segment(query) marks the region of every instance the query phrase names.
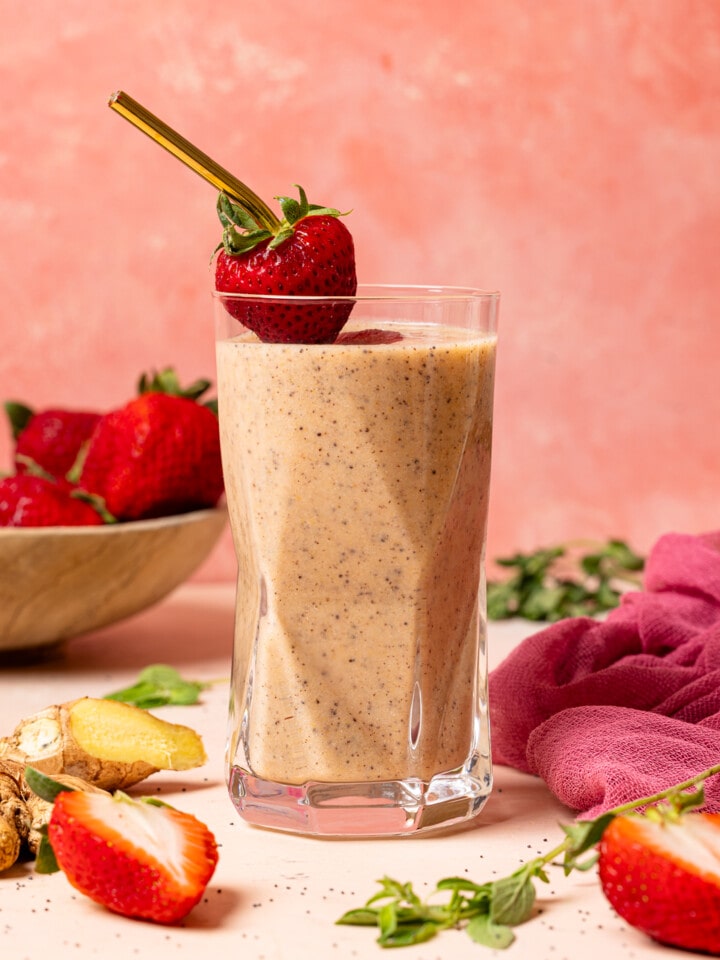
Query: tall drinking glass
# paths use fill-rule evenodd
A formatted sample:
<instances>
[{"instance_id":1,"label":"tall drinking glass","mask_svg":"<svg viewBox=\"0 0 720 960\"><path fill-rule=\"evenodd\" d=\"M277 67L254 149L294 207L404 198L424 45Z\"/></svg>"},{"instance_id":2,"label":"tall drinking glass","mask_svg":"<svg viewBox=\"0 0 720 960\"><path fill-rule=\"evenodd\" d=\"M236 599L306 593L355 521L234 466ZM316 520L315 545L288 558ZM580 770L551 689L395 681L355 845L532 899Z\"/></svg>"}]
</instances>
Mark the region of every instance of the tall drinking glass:
<instances>
[{"instance_id":1,"label":"tall drinking glass","mask_svg":"<svg viewBox=\"0 0 720 960\"><path fill-rule=\"evenodd\" d=\"M236 612L227 767L230 796L242 817L255 824L314 836L399 836L416 834L475 817L491 791L492 775L488 729L484 560L489 487L498 294L470 288L361 287L353 298L258 297L215 293L219 414L227 500L238 565ZM300 312L319 307L347 312L350 319L335 344L263 343L236 319L270 307Z\"/></svg>"}]
</instances>

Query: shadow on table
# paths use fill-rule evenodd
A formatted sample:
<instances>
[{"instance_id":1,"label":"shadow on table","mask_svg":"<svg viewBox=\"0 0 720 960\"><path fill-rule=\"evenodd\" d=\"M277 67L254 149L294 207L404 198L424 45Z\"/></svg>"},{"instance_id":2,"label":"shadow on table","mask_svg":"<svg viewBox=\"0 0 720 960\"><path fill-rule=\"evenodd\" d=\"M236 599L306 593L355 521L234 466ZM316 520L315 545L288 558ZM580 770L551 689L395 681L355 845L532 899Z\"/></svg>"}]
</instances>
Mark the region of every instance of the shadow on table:
<instances>
[{"instance_id":1,"label":"shadow on table","mask_svg":"<svg viewBox=\"0 0 720 960\"><path fill-rule=\"evenodd\" d=\"M127 790L129 796L139 797L146 796L151 793L160 798L166 795L172 795L174 799L170 803L178 802L177 797L182 794L200 793L220 787L224 788L225 782L222 776L204 777L202 781L189 778L184 780L179 777L178 773L174 772L163 777L164 771L159 771L150 778L142 781Z\"/></svg>"},{"instance_id":2,"label":"shadow on table","mask_svg":"<svg viewBox=\"0 0 720 960\"><path fill-rule=\"evenodd\" d=\"M421 842L427 842L447 836L474 831L479 831L503 824L526 821L541 811L545 815L549 812L555 815L556 821L571 822L576 815L559 802L550 792L544 781L538 777L523 773L508 767L497 765L494 768L494 783L492 792L481 812L473 819L444 829L440 829L415 839Z\"/></svg>"},{"instance_id":3,"label":"shadow on table","mask_svg":"<svg viewBox=\"0 0 720 960\"><path fill-rule=\"evenodd\" d=\"M211 883L208 887L202 900L182 923L183 930L207 931L209 929L218 929L227 925L230 917L239 909L247 905L250 900L250 895L237 889L215 886Z\"/></svg>"},{"instance_id":4,"label":"shadow on table","mask_svg":"<svg viewBox=\"0 0 720 960\"><path fill-rule=\"evenodd\" d=\"M574 814L553 796L545 783L541 778L520 772L506 766L494 765L494 787L485 807L475 823L477 827L488 826L509 822L521 817L527 818L529 812L553 806L557 807L557 817L566 821L574 819Z\"/></svg>"},{"instance_id":5,"label":"shadow on table","mask_svg":"<svg viewBox=\"0 0 720 960\"><path fill-rule=\"evenodd\" d=\"M94 672L105 670L139 669L151 663L169 663L181 670L189 664L225 660L229 667L232 651L234 620L234 597L231 591L201 585L191 591L181 590L141 613L95 632L71 639L51 649L42 651L35 661L31 658L5 665L10 672L15 667L26 670L29 665L39 673Z\"/></svg>"}]
</instances>

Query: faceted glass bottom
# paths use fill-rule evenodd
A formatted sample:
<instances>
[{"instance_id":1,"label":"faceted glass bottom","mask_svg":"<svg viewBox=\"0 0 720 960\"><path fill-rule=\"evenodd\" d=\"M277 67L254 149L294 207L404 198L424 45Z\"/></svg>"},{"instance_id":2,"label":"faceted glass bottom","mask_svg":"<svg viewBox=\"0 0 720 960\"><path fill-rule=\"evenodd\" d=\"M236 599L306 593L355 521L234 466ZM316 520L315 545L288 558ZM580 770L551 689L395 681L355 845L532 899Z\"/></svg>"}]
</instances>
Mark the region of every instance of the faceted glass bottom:
<instances>
[{"instance_id":1,"label":"faceted glass bottom","mask_svg":"<svg viewBox=\"0 0 720 960\"><path fill-rule=\"evenodd\" d=\"M477 816L489 797L492 787L491 764L485 759L482 764L474 764L471 774L464 768L436 775L430 782L415 779L356 783L334 783L312 782L296 785L263 780L235 765L229 777L229 792L234 805L244 820L254 825L313 836L356 838L414 836L458 824Z\"/></svg>"}]
</instances>

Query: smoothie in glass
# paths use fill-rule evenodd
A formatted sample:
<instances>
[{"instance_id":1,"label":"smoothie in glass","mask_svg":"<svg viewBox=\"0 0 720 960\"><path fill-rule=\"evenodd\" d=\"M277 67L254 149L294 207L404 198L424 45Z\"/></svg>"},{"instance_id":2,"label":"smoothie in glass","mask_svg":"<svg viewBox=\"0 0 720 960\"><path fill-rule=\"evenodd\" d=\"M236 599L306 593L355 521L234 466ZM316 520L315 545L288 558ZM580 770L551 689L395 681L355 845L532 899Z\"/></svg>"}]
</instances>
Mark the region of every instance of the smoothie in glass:
<instances>
[{"instance_id":1,"label":"smoothie in glass","mask_svg":"<svg viewBox=\"0 0 720 960\"><path fill-rule=\"evenodd\" d=\"M337 344L264 344L226 314L218 297L217 376L225 483L239 569L228 764L231 795L242 815L253 822L302 832L338 835L411 833L474 816L490 791L491 779L486 710L485 622L483 566L490 470L497 296L469 291L422 292L411 289L362 293Z\"/></svg>"}]
</instances>

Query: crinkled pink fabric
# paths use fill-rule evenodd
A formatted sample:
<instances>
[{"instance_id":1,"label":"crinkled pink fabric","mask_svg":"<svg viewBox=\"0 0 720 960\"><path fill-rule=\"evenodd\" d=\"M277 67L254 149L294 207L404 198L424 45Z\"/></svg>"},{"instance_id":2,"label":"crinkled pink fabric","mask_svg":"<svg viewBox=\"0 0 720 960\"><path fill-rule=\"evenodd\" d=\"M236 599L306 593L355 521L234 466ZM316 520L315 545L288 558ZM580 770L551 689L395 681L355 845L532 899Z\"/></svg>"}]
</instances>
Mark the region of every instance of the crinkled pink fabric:
<instances>
[{"instance_id":1,"label":"crinkled pink fabric","mask_svg":"<svg viewBox=\"0 0 720 960\"><path fill-rule=\"evenodd\" d=\"M658 540L646 563L644 590L624 595L621 605L602 622L584 617L561 621L526 639L490 676L489 698L494 762L541 776L561 802L590 818L616 805L649 795L683 781L720 762L720 532L701 536L669 534ZM720 813L720 775L706 781L706 808Z\"/></svg>"}]
</instances>

